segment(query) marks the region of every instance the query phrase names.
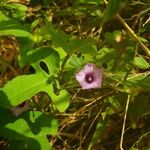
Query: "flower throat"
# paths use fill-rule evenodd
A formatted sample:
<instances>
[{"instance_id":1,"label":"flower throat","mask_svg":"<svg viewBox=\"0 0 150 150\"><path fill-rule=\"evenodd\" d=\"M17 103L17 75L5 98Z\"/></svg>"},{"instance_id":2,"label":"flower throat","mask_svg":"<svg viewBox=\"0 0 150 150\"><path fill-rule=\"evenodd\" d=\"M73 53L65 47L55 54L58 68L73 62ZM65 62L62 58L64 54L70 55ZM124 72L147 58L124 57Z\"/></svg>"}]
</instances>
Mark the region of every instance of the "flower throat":
<instances>
[{"instance_id":1,"label":"flower throat","mask_svg":"<svg viewBox=\"0 0 150 150\"><path fill-rule=\"evenodd\" d=\"M86 75L85 78L86 82L90 83L93 82L94 78L93 74L91 73L90 73Z\"/></svg>"}]
</instances>

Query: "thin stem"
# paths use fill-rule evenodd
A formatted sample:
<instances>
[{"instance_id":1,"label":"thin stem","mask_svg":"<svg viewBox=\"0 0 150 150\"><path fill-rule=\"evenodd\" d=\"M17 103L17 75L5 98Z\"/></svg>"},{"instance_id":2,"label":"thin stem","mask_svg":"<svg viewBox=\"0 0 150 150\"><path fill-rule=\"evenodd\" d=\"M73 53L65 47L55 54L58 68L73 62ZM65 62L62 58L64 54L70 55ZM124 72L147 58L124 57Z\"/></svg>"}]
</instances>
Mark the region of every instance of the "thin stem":
<instances>
[{"instance_id":1,"label":"thin stem","mask_svg":"<svg viewBox=\"0 0 150 150\"><path fill-rule=\"evenodd\" d=\"M123 123L121 136L120 143L120 149L123 150L124 150L123 147L123 142L125 129L126 121L127 115L129 104L131 97L131 95L128 95L126 106L125 111Z\"/></svg>"},{"instance_id":2,"label":"thin stem","mask_svg":"<svg viewBox=\"0 0 150 150\"><path fill-rule=\"evenodd\" d=\"M61 72L62 70L63 72L65 65L70 57L71 54L69 52L64 59L64 60L61 66Z\"/></svg>"},{"instance_id":3,"label":"thin stem","mask_svg":"<svg viewBox=\"0 0 150 150\"><path fill-rule=\"evenodd\" d=\"M137 144L145 137L149 134L150 134L150 130L149 132L147 132L143 135L133 144L132 148Z\"/></svg>"},{"instance_id":4,"label":"thin stem","mask_svg":"<svg viewBox=\"0 0 150 150\"><path fill-rule=\"evenodd\" d=\"M64 68L71 55L71 53L68 53L64 59L62 63L61 68L59 75L59 78L61 81L62 77Z\"/></svg>"}]
</instances>

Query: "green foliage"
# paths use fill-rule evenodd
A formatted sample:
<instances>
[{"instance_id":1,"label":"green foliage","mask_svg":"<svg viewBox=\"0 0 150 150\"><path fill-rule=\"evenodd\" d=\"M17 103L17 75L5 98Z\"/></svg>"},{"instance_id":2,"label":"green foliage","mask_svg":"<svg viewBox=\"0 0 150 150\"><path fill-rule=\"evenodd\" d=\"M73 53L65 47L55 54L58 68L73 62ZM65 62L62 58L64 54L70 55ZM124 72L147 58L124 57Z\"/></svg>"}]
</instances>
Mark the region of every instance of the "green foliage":
<instances>
[{"instance_id":1,"label":"green foliage","mask_svg":"<svg viewBox=\"0 0 150 150\"><path fill-rule=\"evenodd\" d=\"M59 47L63 48L64 51L68 53L72 53L78 51L84 53L90 53L92 54L96 52L96 48L94 44L95 42L92 40L91 39L81 40L72 35L67 35L63 33L64 32L58 30L58 29L56 30L52 24L48 23L47 25L42 27L41 32L41 33L45 39L50 40L53 42L54 43L52 43L54 47L58 47L59 49Z\"/></svg>"},{"instance_id":2,"label":"green foliage","mask_svg":"<svg viewBox=\"0 0 150 150\"><path fill-rule=\"evenodd\" d=\"M136 122L136 121L145 116L150 114L150 108L149 110L150 104L150 100L149 102L150 96L150 94L146 93L142 93L144 94L140 94L136 96L135 96L134 100L130 103L129 110L129 117L132 123Z\"/></svg>"},{"instance_id":3,"label":"green foliage","mask_svg":"<svg viewBox=\"0 0 150 150\"><path fill-rule=\"evenodd\" d=\"M39 137L36 138L35 136L35 139L29 138L24 141L16 140L10 140L10 146L6 149L9 150L15 149L17 150L21 150L19 149L26 150L24 149L29 150L34 149L41 150L45 150L45 149L49 150L53 150L52 146L50 145L46 137L44 136L43 138L42 135L39 139Z\"/></svg>"},{"instance_id":4,"label":"green foliage","mask_svg":"<svg viewBox=\"0 0 150 150\"><path fill-rule=\"evenodd\" d=\"M142 57L135 57L134 60L134 65L140 68L141 69L148 69L150 66L148 62Z\"/></svg>"},{"instance_id":5,"label":"green foliage","mask_svg":"<svg viewBox=\"0 0 150 150\"><path fill-rule=\"evenodd\" d=\"M127 4L127 0L110 0L107 7L104 12L101 22L102 25L109 20L110 20L118 14L116 13L119 13L123 7L125 7L126 2Z\"/></svg>"},{"instance_id":6,"label":"green foliage","mask_svg":"<svg viewBox=\"0 0 150 150\"><path fill-rule=\"evenodd\" d=\"M143 49L148 49L148 30L148 18L149 4L145 1L133 1L127 5L128 0L109 0L107 5L105 5L106 1L100 0L52 1L48 0L12 1L1 0L0 3L0 115L0 136L9 142L7 149L49 150L56 149L100 149L118 149L124 116L127 113L126 128L124 135L124 149L139 149L139 144L141 149L147 149L149 143L143 137L144 133L149 133L150 97L150 87L149 56L143 53ZM96 89L82 90L76 79L76 73L80 71L86 63L93 63L99 68L103 68L103 73L102 86ZM28 110L18 115L17 117L12 114L12 107L15 108L23 109L22 103L28 101L30 106ZM129 94L131 98L128 112L124 112ZM120 12L123 19L114 19ZM127 24L131 25L128 28ZM15 49L19 50L16 53Z\"/></svg>"},{"instance_id":7,"label":"green foliage","mask_svg":"<svg viewBox=\"0 0 150 150\"><path fill-rule=\"evenodd\" d=\"M47 65L49 73L52 75L54 75L55 74L57 69L59 68L60 58L58 54L55 50L50 47L39 47L39 48L31 50L27 53L27 57L26 58L27 62L31 63L32 64L38 64L36 63L40 64L40 62L44 62ZM38 71L38 70L39 69L35 70Z\"/></svg>"},{"instance_id":8,"label":"green foliage","mask_svg":"<svg viewBox=\"0 0 150 150\"><path fill-rule=\"evenodd\" d=\"M2 121L0 125L1 128L0 135L6 137L10 140L10 149L13 147L15 147L15 149L19 149L20 148L25 149L26 146L28 150L29 149L35 149L35 148L39 150L50 149L50 147L47 139L46 138L46 134L50 134L55 135L57 132L57 125L58 127L57 121L55 118L49 115L47 115L37 111L33 112L32 111L26 112L17 118L13 116L10 113L10 112L3 109L1 109L1 115L6 116ZM14 144L18 143L17 144L17 145Z\"/></svg>"},{"instance_id":9,"label":"green foliage","mask_svg":"<svg viewBox=\"0 0 150 150\"><path fill-rule=\"evenodd\" d=\"M52 49L48 48L39 48L34 50L30 51L29 57L27 57L28 61L32 64L36 71L36 73L32 75L25 75L19 76L15 78L9 82L2 88L0 92L1 102L1 106L9 108L11 106L15 106L27 99L29 99L37 93L42 91L48 93L54 103L58 109L62 112L68 107L69 103L69 96L67 92L68 91L62 90L60 92L57 96L54 92L53 85L55 81L54 76L59 65L59 57L57 52ZM40 66L40 61L45 62L47 66L50 73L50 75L47 74ZM42 54L45 50L45 55L41 55L40 53L42 52ZM32 58L36 58L36 60L34 59ZM39 57L36 56L38 55ZM15 85L15 90L14 88Z\"/></svg>"},{"instance_id":10,"label":"green foliage","mask_svg":"<svg viewBox=\"0 0 150 150\"><path fill-rule=\"evenodd\" d=\"M33 39L33 35L27 30L28 28L28 26L24 26L24 25L19 23L19 22L9 19L9 20L0 21L0 27L1 25L0 32L0 36L10 36L14 35L12 36L23 37L27 37L27 38L32 40Z\"/></svg>"},{"instance_id":11,"label":"green foliage","mask_svg":"<svg viewBox=\"0 0 150 150\"><path fill-rule=\"evenodd\" d=\"M30 75L25 75L16 77L16 78L9 82L2 88L0 92L1 102L1 106L9 108L11 106L15 106L27 99L29 99L35 94L41 91L44 87L48 85L48 78L45 78L44 75L40 74L36 73L38 74ZM15 85L15 90L14 88ZM21 88L22 87L24 88Z\"/></svg>"},{"instance_id":12,"label":"green foliage","mask_svg":"<svg viewBox=\"0 0 150 150\"><path fill-rule=\"evenodd\" d=\"M0 12L0 19L1 21L5 21L9 20L9 17L5 15L1 10Z\"/></svg>"},{"instance_id":13,"label":"green foliage","mask_svg":"<svg viewBox=\"0 0 150 150\"><path fill-rule=\"evenodd\" d=\"M10 4L6 4L2 6L5 7L10 14L11 12L11 14L13 18L22 19L24 17L25 17L26 12L28 8L27 6L17 3L8 3Z\"/></svg>"},{"instance_id":14,"label":"green foliage","mask_svg":"<svg viewBox=\"0 0 150 150\"><path fill-rule=\"evenodd\" d=\"M129 77L125 84L125 87L128 89L130 89L130 91L134 91L135 90L136 91L141 90L145 90L143 91L148 90L149 92L150 86L150 79L149 75L145 73L146 74L136 74L135 76Z\"/></svg>"},{"instance_id":15,"label":"green foliage","mask_svg":"<svg viewBox=\"0 0 150 150\"><path fill-rule=\"evenodd\" d=\"M98 123L96 127L95 132L93 136L92 140L88 149L90 150L91 149L93 145L97 143L99 138L100 138L100 134L101 136L103 132L106 128L106 121L102 121L102 123Z\"/></svg>"},{"instance_id":16,"label":"green foliage","mask_svg":"<svg viewBox=\"0 0 150 150\"><path fill-rule=\"evenodd\" d=\"M102 4L104 2L101 0L77 0L76 3L80 3L89 4L96 4L94 5Z\"/></svg>"}]
</instances>

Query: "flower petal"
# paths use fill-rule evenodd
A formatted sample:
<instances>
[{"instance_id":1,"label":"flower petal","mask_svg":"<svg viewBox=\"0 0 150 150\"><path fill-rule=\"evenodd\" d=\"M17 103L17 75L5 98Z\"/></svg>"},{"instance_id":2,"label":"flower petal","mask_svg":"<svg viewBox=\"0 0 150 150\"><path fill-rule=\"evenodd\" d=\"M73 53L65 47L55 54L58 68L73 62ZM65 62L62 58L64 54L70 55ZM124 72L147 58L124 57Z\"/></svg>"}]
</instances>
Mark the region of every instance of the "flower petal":
<instances>
[{"instance_id":1,"label":"flower petal","mask_svg":"<svg viewBox=\"0 0 150 150\"><path fill-rule=\"evenodd\" d=\"M85 65L84 69L83 69L85 73L93 72L93 71L95 68L96 67L95 64L89 63Z\"/></svg>"},{"instance_id":2,"label":"flower petal","mask_svg":"<svg viewBox=\"0 0 150 150\"><path fill-rule=\"evenodd\" d=\"M85 75L86 75L84 71L82 69L80 72L75 75L77 80L79 83L84 81L85 79Z\"/></svg>"}]
</instances>

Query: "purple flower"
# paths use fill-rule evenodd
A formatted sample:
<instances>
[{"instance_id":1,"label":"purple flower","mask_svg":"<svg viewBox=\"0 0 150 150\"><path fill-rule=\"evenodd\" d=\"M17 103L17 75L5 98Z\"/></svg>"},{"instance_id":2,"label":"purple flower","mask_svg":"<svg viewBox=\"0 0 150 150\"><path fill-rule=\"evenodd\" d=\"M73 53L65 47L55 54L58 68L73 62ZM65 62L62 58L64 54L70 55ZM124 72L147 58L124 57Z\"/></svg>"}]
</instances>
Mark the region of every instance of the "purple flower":
<instances>
[{"instance_id":1,"label":"purple flower","mask_svg":"<svg viewBox=\"0 0 150 150\"><path fill-rule=\"evenodd\" d=\"M88 89L101 87L102 78L103 70L103 69L98 68L94 65L96 64L88 63L90 64L86 64L84 68L78 73L76 74L76 78L80 85L81 85L82 89Z\"/></svg>"}]
</instances>

